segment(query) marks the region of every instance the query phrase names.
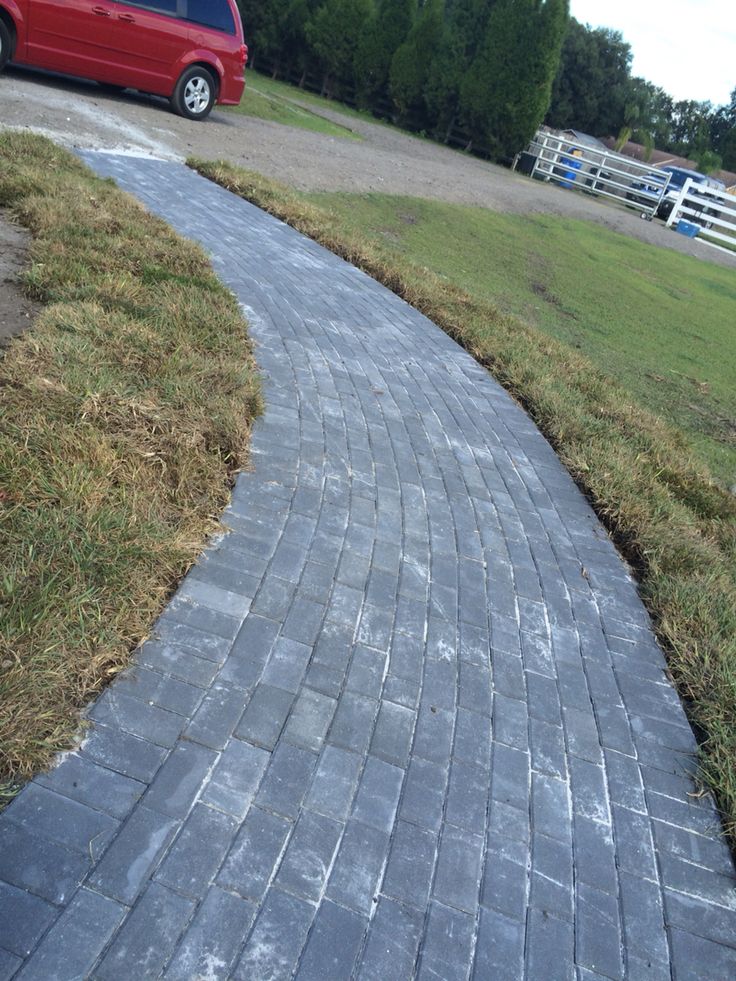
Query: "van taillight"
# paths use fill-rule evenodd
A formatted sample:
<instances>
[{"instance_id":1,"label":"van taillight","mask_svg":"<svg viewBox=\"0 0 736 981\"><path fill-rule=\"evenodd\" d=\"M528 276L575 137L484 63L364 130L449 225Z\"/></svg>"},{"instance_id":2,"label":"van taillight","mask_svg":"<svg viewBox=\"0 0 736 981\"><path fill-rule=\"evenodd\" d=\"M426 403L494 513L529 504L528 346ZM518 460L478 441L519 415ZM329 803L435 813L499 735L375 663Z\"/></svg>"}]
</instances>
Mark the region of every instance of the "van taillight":
<instances>
[{"instance_id":1,"label":"van taillight","mask_svg":"<svg viewBox=\"0 0 736 981\"><path fill-rule=\"evenodd\" d=\"M245 66L247 62L248 56L248 46L244 44L240 46L240 60L242 65Z\"/></svg>"}]
</instances>

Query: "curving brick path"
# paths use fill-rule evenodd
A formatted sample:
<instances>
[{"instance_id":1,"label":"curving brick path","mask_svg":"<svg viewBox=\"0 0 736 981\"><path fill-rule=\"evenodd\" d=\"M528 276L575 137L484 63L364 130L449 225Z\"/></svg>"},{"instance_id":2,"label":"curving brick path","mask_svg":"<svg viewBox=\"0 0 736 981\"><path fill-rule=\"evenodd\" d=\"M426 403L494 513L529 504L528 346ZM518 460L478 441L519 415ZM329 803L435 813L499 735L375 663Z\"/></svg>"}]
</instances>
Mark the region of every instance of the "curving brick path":
<instances>
[{"instance_id":1,"label":"curving brick path","mask_svg":"<svg viewBox=\"0 0 736 981\"><path fill-rule=\"evenodd\" d=\"M736 905L733 868L710 799L692 796L693 739L632 580L586 502L526 415L475 362L433 325L382 287L282 224L174 163L85 153L85 159L213 253L216 269L246 306L265 382L268 408L253 437L253 470L239 477L225 521L230 528L193 569L140 652L136 668L102 695L90 712L94 725L80 750L28 786L0 819L0 979L287 979L479 979L483 981L628 979L722 981L736 976Z\"/></svg>"}]
</instances>

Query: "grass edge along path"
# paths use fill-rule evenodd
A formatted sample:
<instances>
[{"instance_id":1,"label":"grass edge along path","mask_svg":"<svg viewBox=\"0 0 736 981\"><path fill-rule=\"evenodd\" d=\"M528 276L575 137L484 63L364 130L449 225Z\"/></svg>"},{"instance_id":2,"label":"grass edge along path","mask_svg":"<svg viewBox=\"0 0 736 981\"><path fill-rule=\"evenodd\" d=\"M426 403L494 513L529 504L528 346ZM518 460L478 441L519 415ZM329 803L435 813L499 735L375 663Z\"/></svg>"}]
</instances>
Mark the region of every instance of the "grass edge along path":
<instances>
[{"instance_id":1,"label":"grass edge along path","mask_svg":"<svg viewBox=\"0 0 736 981\"><path fill-rule=\"evenodd\" d=\"M203 250L184 240L113 184L95 177L76 157L42 137L8 131L0 136L0 206L32 232L31 263L21 282L26 293L44 305L35 323L0 356L0 801L9 799L21 783L71 743L79 725L79 711L128 661L131 650L145 637L179 579L195 559L228 500L234 474L246 461L250 424L261 407L260 387L245 324L235 297L218 281Z\"/></svg>"},{"instance_id":2,"label":"grass edge along path","mask_svg":"<svg viewBox=\"0 0 736 981\"><path fill-rule=\"evenodd\" d=\"M589 499L612 536L639 576L640 591L666 652L671 673L701 740L701 771L704 782L714 790L732 846L736 843L736 500L716 484L690 451L681 435L652 414L632 404L629 395L572 348L470 296L428 270L386 252L368 238L344 235L332 213L306 202L288 187L229 164L193 159L187 162L198 172L277 217L371 275L440 326L480 362L524 406Z\"/></svg>"}]
</instances>

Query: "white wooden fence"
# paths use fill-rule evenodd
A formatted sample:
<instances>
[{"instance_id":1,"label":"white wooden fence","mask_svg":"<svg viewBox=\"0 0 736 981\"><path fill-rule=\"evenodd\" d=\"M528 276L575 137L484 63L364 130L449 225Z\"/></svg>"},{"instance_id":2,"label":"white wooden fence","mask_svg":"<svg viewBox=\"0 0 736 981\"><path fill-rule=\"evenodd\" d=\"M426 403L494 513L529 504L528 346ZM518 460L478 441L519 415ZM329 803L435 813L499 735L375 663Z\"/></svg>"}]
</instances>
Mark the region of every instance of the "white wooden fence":
<instances>
[{"instance_id":1,"label":"white wooden fence","mask_svg":"<svg viewBox=\"0 0 736 981\"><path fill-rule=\"evenodd\" d=\"M718 189L695 182L692 178L688 178L674 203L667 222L668 227L676 227L681 220L698 226L697 237L709 244L736 250L736 197Z\"/></svg>"},{"instance_id":2,"label":"white wooden fence","mask_svg":"<svg viewBox=\"0 0 736 981\"><path fill-rule=\"evenodd\" d=\"M653 166L615 152L568 140L560 135L539 130L532 141L526 154L521 154L513 166L533 160L531 169L524 168L532 177L555 182L572 190L582 191L614 200L638 211L642 217L651 220L668 186L670 174Z\"/></svg>"}]
</instances>

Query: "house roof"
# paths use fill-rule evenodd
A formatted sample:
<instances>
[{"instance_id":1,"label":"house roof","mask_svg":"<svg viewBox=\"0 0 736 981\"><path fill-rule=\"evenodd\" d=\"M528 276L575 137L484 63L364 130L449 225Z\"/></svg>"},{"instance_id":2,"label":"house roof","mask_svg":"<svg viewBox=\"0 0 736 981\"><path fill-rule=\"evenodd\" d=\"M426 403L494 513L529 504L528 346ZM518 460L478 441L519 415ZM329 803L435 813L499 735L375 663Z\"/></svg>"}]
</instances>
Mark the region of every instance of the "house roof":
<instances>
[{"instance_id":1,"label":"house roof","mask_svg":"<svg viewBox=\"0 0 736 981\"><path fill-rule=\"evenodd\" d=\"M673 166L686 169L697 170L697 162L678 156L668 151L653 149L647 162L659 167L666 166ZM640 161L644 161L647 149L641 144L629 141L618 151ZM722 170L711 172L710 176L723 182L728 190L736 189L736 173ZM602 139L602 143L609 149L614 149L617 138L610 136Z\"/></svg>"}]
</instances>

